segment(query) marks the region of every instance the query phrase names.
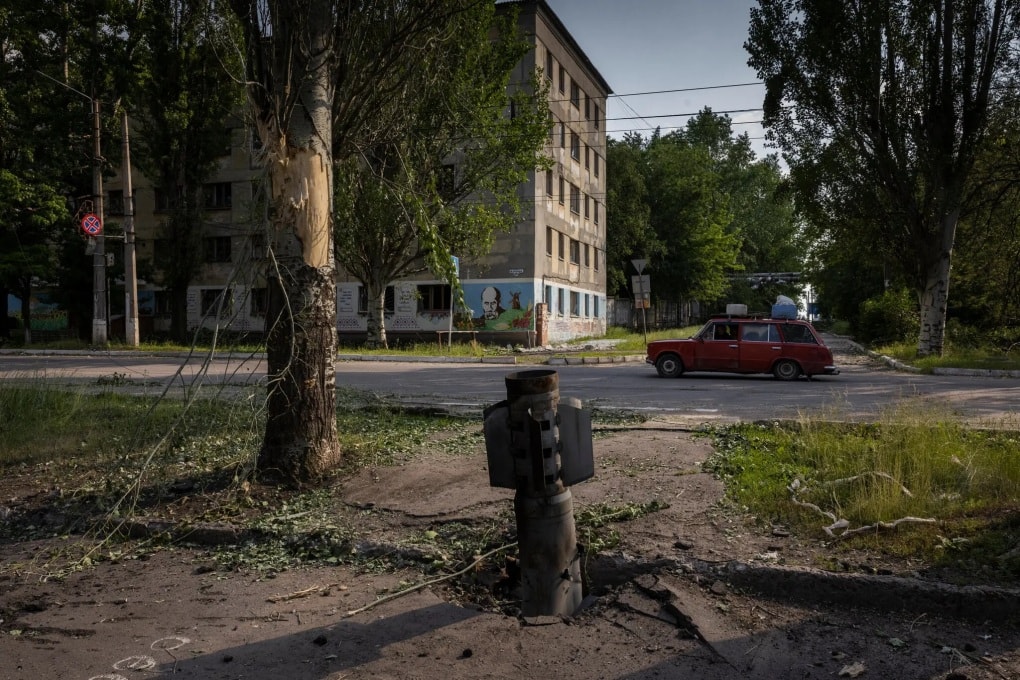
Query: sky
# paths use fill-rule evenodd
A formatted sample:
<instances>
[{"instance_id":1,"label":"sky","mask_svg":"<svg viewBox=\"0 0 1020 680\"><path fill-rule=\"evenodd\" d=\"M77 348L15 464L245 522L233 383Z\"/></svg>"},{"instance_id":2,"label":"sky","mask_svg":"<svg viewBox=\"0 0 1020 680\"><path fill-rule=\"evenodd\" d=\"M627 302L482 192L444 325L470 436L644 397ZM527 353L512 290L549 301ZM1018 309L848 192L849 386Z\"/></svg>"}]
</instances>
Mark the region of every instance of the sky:
<instances>
[{"instance_id":1,"label":"sky","mask_svg":"<svg viewBox=\"0 0 1020 680\"><path fill-rule=\"evenodd\" d=\"M619 139L629 129L646 135L658 125L666 132L684 126L689 117L675 115L695 113L707 107L718 113L730 111L734 133L747 132L758 157L776 150L767 148L760 123L764 86L717 87L758 82L755 72L747 65L748 55L743 46L747 36L750 8L758 3L754 0L546 0L614 92L607 104L607 133ZM644 95L640 93L692 88L718 88Z\"/></svg>"}]
</instances>

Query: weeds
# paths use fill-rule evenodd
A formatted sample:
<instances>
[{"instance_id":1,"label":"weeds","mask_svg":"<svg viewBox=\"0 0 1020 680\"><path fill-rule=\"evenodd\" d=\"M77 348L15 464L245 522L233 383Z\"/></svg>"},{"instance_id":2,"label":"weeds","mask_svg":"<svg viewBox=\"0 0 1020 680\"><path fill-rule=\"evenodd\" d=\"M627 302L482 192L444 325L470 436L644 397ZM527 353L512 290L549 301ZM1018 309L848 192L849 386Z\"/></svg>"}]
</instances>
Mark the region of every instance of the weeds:
<instances>
[{"instance_id":1,"label":"weeds","mask_svg":"<svg viewBox=\"0 0 1020 680\"><path fill-rule=\"evenodd\" d=\"M902 518L934 518L934 526L906 525L879 538L879 530L846 541L877 545L891 553L922 555L934 559L990 561L1012 571L1020 564L1005 554L1020 541L1012 522L1020 497L1020 460L1015 456L1020 440L1014 432L989 432L964 429L929 404L917 403L886 414L876 425L850 425L802 421L794 427L743 425L713 431L716 451L705 466L725 479L729 498L758 517L790 524L802 532L822 537L823 524L829 524L815 510L845 521L848 532L863 525L892 524Z\"/></svg>"}]
</instances>

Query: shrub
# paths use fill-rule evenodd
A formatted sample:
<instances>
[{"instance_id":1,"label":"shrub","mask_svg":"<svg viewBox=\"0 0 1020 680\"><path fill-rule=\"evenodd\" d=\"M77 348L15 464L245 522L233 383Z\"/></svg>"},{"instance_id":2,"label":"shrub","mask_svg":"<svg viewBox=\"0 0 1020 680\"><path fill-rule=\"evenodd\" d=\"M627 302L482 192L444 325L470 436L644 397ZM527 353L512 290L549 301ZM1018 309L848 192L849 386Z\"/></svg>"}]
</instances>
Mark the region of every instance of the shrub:
<instances>
[{"instance_id":1,"label":"shrub","mask_svg":"<svg viewBox=\"0 0 1020 680\"><path fill-rule=\"evenodd\" d=\"M881 296L869 299L861 304L855 335L862 342L874 344L905 342L916 340L920 321L916 300L910 291L904 289L884 292Z\"/></svg>"}]
</instances>

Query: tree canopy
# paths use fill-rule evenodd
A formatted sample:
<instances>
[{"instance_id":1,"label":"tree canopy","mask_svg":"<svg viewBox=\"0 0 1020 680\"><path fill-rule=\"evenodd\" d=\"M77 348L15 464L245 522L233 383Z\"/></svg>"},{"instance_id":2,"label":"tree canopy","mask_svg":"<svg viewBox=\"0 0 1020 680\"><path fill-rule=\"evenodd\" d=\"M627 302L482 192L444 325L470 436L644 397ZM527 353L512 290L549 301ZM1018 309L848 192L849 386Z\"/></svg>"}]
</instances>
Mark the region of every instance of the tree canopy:
<instances>
[{"instance_id":1,"label":"tree canopy","mask_svg":"<svg viewBox=\"0 0 1020 680\"><path fill-rule=\"evenodd\" d=\"M744 302L761 309L772 290L756 289L741 283L740 271L798 271L803 260L799 226L790 199L781 192L782 176L775 158L756 159L746 135L733 135L730 118L706 110L691 119L685 128L665 135L656 133L646 140L634 134L609 142L607 251L609 291L626 293L633 258L647 259L655 298L677 301L696 299L709 306L730 302Z\"/></svg>"},{"instance_id":2,"label":"tree canopy","mask_svg":"<svg viewBox=\"0 0 1020 680\"><path fill-rule=\"evenodd\" d=\"M875 243L888 255L900 275L917 291L921 312L918 353L942 353L953 251L959 221L974 211L973 169L988 136L989 123L1003 103L1004 82L1015 70L1019 3L1015 0L761 0L752 10L748 42L749 63L767 84L764 115L768 136L783 150L800 207L811 213L824 241L849 245L861 239Z\"/></svg>"},{"instance_id":3,"label":"tree canopy","mask_svg":"<svg viewBox=\"0 0 1020 680\"><path fill-rule=\"evenodd\" d=\"M385 346L384 301L386 285L400 277L429 269L455 285L449 255L464 257L480 256L490 249L494 231L509 228L521 213L517 189L539 162L548 127L544 84L534 77L529 85L509 92L511 75L531 46L518 35L513 14L497 17L492 3L474 3L436 27L434 43L427 51L403 54L403 67L411 72L406 86L389 106L398 110L387 137L361 147L356 155L340 163L336 178L336 250L338 262L363 283L369 293L368 345Z\"/></svg>"}]
</instances>

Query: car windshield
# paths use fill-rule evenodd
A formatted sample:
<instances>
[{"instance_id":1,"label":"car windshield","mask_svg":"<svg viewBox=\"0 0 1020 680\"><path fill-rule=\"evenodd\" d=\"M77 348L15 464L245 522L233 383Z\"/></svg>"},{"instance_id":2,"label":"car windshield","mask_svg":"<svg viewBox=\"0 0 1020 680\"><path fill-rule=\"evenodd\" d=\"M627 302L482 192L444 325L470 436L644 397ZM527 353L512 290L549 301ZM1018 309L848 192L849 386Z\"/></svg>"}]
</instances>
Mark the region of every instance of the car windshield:
<instances>
[{"instance_id":1,"label":"car windshield","mask_svg":"<svg viewBox=\"0 0 1020 680\"><path fill-rule=\"evenodd\" d=\"M701 327L691 338L694 339L711 339L713 336L713 330L714 322L710 320Z\"/></svg>"}]
</instances>

